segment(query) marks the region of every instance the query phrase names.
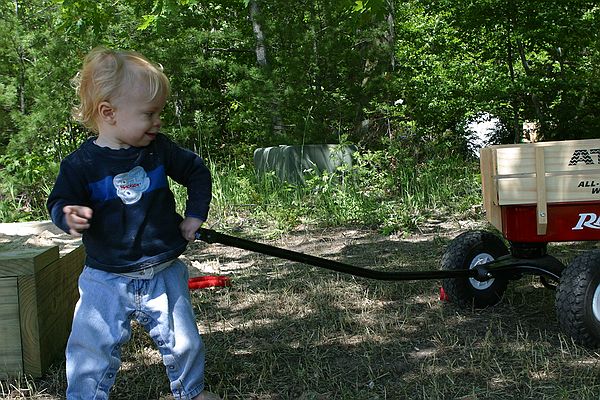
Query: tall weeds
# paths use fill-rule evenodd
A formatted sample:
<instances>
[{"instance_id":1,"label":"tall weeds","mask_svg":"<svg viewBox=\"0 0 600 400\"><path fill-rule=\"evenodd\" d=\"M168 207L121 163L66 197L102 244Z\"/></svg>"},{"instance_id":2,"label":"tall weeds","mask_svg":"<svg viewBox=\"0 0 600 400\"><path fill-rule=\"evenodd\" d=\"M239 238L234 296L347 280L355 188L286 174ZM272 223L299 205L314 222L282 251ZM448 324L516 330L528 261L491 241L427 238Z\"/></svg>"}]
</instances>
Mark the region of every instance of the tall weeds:
<instances>
[{"instance_id":1,"label":"tall weeds","mask_svg":"<svg viewBox=\"0 0 600 400\"><path fill-rule=\"evenodd\" d=\"M301 224L328 226L355 225L374 227L385 233L415 229L423 221L429 218L438 218L450 215L468 214L481 200L478 166L477 162L467 162L457 157L440 157L431 159L426 162L416 162L412 159L393 159L388 151L374 151L357 156L354 165L344 167L333 173L316 174L306 170L305 184L293 184L281 181L274 172L259 176L248 165L211 165L213 180L213 197L210 224L235 229L241 227L252 230L266 228L270 231L285 231ZM178 187L177 192L178 204L185 204L185 191Z\"/></svg>"},{"instance_id":2,"label":"tall weeds","mask_svg":"<svg viewBox=\"0 0 600 400\"><path fill-rule=\"evenodd\" d=\"M385 233L415 229L426 218L469 213L473 205L481 203L481 196L477 161L466 162L459 156L440 155L424 158L389 149L376 151L367 151L357 155L352 166L345 166L332 173L317 174L312 171L305 171L305 184L293 184L281 181L274 172L258 176L252 166L233 162L227 164L209 163L213 178L213 199L209 224L234 229L241 226L273 233L286 231L301 224L326 226L355 225L374 227ZM17 165L7 165L1 172L3 176L0 197L0 217L3 222L46 219L45 201L57 170L55 165L35 163L38 167L32 170L19 169ZM185 188L172 184L180 209L185 203Z\"/></svg>"}]
</instances>

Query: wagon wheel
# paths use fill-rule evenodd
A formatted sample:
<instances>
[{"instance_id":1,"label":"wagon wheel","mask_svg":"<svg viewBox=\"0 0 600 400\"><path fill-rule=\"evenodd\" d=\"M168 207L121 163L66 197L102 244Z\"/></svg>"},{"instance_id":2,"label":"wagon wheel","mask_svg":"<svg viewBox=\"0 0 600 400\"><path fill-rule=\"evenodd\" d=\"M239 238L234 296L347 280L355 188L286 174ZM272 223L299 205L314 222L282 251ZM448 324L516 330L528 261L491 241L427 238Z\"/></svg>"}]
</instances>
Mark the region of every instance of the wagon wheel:
<instances>
[{"instance_id":1,"label":"wagon wheel","mask_svg":"<svg viewBox=\"0 0 600 400\"><path fill-rule=\"evenodd\" d=\"M572 262L562 273L556 294L556 304L557 316L561 329L573 338L575 342L591 348L600 347L600 249L586 252L575 258Z\"/></svg>"},{"instance_id":2,"label":"wagon wheel","mask_svg":"<svg viewBox=\"0 0 600 400\"><path fill-rule=\"evenodd\" d=\"M468 231L455 238L448 247L442 257L442 270L459 270L470 269L493 260L509 253L508 248L498 236L486 231ZM494 278L484 281L479 281L473 278L452 278L443 280L442 286L450 301L455 303L461 307L468 307L483 308L498 303L507 287L508 279Z\"/></svg>"}]
</instances>

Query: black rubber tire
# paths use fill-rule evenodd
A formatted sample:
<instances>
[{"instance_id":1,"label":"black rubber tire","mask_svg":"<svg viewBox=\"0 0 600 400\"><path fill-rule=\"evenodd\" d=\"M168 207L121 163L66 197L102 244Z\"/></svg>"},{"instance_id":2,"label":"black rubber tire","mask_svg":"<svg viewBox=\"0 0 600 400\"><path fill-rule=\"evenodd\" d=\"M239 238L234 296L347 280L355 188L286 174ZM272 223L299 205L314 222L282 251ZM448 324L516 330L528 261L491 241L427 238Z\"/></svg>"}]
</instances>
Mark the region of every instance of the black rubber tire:
<instances>
[{"instance_id":1,"label":"black rubber tire","mask_svg":"<svg viewBox=\"0 0 600 400\"><path fill-rule=\"evenodd\" d=\"M441 265L442 270L463 270L470 269L474 263L488 262L499 257L509 254L509 250L500 237L490 232L477 230L463 233L451 242L442 256ZM483 308L497 304L501 299L508 285L508 280L497 278L484 282L480 282L467 278L443 279L442 286L449 301L463 308Z\"/></svg>"},{"instance_id":2,"label":"black rubber tire","mask_svg":"<svg viewBox=\"0 0 600 400\"><path fill-rule=\"evenodd\" d=\"M578 344L591 348L600 348L600 249L586 252L575 258L563 272L556 293L556 308L557 318L562 331L571 337Z\"/></svg>"}]
</instances>

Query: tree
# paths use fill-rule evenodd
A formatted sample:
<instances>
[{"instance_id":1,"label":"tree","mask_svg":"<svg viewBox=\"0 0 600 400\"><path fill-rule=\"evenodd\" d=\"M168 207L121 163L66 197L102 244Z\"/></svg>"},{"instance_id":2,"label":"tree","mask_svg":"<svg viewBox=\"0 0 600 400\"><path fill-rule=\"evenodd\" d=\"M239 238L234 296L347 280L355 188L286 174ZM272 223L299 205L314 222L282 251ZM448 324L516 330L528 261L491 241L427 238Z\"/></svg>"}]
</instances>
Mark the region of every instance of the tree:
<instances>
[{"instance_id":1,"label":"tree","mask_svg":"<svg viewBox=\"0 0 600 400\"><path fill-rule=\"evenodd\" d=\"M504 74L490 73L485 75L493 78L495 99L488 96L482 98L491 105L488 111L500 117L506 125L510 127L516 141L520 136L520 126L525 119L539 121L542 135L547 139L594 137L599 122L598 117L591 117L588 99L598 97L598 87L593 76L597 76L598 70L597 64L599 47L598 36L589 32L597 32L600 25L599 10L593 1L573 0L558 3L539 0L503 2L494 0L483 2L444 2L444 7L451 10L455 17L452 24L466 40L472 50L479 49L482 60L496 60L500 67L495 71L505 70Z\"/></svg>"}]
</instances>

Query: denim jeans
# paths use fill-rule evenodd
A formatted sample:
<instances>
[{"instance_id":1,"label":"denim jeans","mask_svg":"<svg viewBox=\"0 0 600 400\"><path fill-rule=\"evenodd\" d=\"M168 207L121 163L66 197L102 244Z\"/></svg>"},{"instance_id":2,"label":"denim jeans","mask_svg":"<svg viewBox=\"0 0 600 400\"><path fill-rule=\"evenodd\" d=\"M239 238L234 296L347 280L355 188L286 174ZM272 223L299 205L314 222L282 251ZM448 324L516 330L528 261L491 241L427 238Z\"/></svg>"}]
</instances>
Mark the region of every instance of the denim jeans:
<instances>
[{"instance_id":1,"label":"denim jeans","mask_svg":"<svg viewBox=\"0 0 600 400\"><path fill-rule=\"evenodd\" d=\"M131 337L131 320L136 319L152 337L162 356L172 391L176 399L190 399L202 392L204 387L204 372L205 352L203 343L198 331L188 291L188 272L184 263L176 260L167 268L157 273L149 279L138 279L85 267L79 279L80 298L76 306L71 334L66 347L67 400L106 400L121 363L120 348Z\"/></svg>"}]
</instances>

